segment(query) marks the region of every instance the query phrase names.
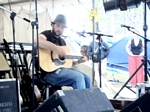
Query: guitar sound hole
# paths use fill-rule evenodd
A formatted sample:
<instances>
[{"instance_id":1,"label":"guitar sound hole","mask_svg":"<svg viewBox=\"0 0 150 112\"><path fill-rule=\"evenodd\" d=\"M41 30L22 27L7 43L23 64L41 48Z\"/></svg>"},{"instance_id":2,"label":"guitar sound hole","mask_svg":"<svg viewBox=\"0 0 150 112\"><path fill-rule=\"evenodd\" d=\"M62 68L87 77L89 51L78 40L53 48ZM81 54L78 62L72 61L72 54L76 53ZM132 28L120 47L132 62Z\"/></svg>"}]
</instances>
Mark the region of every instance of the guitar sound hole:
<instances>
[{"instance_id":1,"label":"guitar sound hole","mask_svg":"<svg viewBox=\"0 0 150 112\"><path fill-rule=\"evenodd\" d=\"M66 60L65 59L65 57L60 57L59 55L59 59L62 61Z\"/></svg>"}]
</instances>

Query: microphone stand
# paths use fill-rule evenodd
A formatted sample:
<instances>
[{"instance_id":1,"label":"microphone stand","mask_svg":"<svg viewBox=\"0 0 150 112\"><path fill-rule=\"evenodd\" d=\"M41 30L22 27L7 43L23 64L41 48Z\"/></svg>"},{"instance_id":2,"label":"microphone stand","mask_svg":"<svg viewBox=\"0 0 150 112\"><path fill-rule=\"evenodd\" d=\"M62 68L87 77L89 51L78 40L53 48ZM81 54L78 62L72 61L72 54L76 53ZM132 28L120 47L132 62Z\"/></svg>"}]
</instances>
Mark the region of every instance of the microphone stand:
<instances>
[{"instance_id":1,"label":"microphone stand","mask_svg":"<svg viewBox=\"0 0 150 112\"><path fill-rule=\"evenodd\" d=\"M19 89L18 85L17 70L17 64L18 60L17 59L16 53L15 42L16 44L15 39L15 32L14 21L14 17L16 16L24 20L25 20L25 21L30 23L31 21L18 15L14 12L12 12L3 7L0 6L0 8L10 13L11 13L10 17L12 21L13 35L13 42L14 40L13 44L14 50L13 54L12 71L15 76L16 80L16 90L17 96L18 112L20 111L19 102L19 91L18 93ZM33 38L32 39L32 44L33 42L32 47L32 55L33 59L32 70L32 85L33 83L32 88L32 109L33 111L35 107L34 102L34 75L33 77L34 73L34 53L35 55L34 48L34 33L32 33ZM38 24L37 13L37 4L36 0L35 0L36 12L36 22L32 22L31 24L33 29L35 24L37 27L35 28L38 28ZM33 30L32 30L33 32L35 31ZM37 33L38 35L38 32Z\"/></svg>"},{"instance_id":2,"label":"microphone stand","mask_svg":"<svg viewBox=\"0 0 150 112\"><path fill-rule=\"evenodd\" d=\"M14 76L16 79L16 91L17 95L16 93L17 97L17 101L18 109L17 107L18 111L19 112L20 111L19 102L19 94L18 90L19 91L18 83L18 79L17 75L18 77L17 70L17 66L18 60L16 55L15 42L15 27L14 22L15 24L14 18L16 15L13 11L10 16L11 20L12 20L12 24L13 36L13 41L14 41L13 45L14 49L12 63L12 69Z\"/></svg>"},{"instance_id":3,"label":"microphone stand","mask_svg":"<svg viewBox=\"0 0 150 112\"><path fill-rule=\"evenodd\" d=\"M38 63L39 67L38 65L38 70L39 76L41 74L40 70L39 55L39 47L38 32L38 21L37 6L37 0L35 0L35 13L36 11L35 21L31 22L32 30L32 94L33 92L32 97L32 110L33 112L35 108L34 99L35 101L34 96L34 83L35 85L34 78L34 74L35 60L35 56L34 41L34 26L36 26L36 30L37 42L36 49L37 47L37 53Z\"/></svg>"},{"instance_id":4,"label":"microphone stand","mask_svg":"<svg viewBox=\"0 0 150 112\"><path fill-rule=\"evenodd\" d=\"M144 53L145 58L145 62L144 66L145 66L144 70L145 74L145 81L147 82L148 81L147 72L147 39L148 41L147 36L147 32L146 34L148 27L146 23L146 12L147 12L146 8L147 10L146 5L147 5L146 2L148 0L144 0L144 27L143 25L144 36L145 38L144 39L145 47L144 45L145 49L145 55Z\"/></svg>"},{"instance_id":5,"label":"microphone stand","mask_svg":"<svg viewBox=\"0 0 150 112\"><path fill-rule=\"evenodd\" d=\"M134 91L128 87L126 86L130 80L135 76L133 75L137 75L136 74L140 69L143 65L147 65L147 61L149 63L147 59L147 50L145 47L145 52L146 56L145 54L144 59L142 63L132 75L125 83L122 87L114 97L115 98L116 98L124 87L128 88L130 90L134 93L136 92ZM150 41L150 40L146 38L131 30L129 29L131 28L127 28L128 30L129 31L143 38L146 42L149 41ZM147 67L146 70L145 76L146 75L145 77L147 77Z\"/></svg>"},{"instance_id":6,"label":"microphone stand","mask_svg":"<svg viewBox=\"0 0 150 112\"><path fill-rule=\"evenodd\" d=\"M98 54L99 56L96 56L96 60L94 55L95 55L93 51L93 54L92 54L92 61L97 63L98 62L99 63L98 71L99 71L99 80L100 80L100 85L99 86L100 86L100 89L102 87L102 84L101 84L101 43L102 41L101 41L101 36L114 37L110 35L105 35L106 34L90 33L89 31L87 34L90 34L90 35L97 35L97 39L98 39L99 54ZM94 43L94 42L93 43ZM94 50L93 50L94 51Z\"/></svg>"},{"instance_id":7,"label":"microphone stand","mask_svg":"<svg viewBox=\"0 0 150 112\"><path fill-rule=\"evenodd\" d=\"M15 39L15 23L14 25L15 21L14 20L15 16L19 16L17 17L21 18L26 21L29 22L29 20L25 18L23 18L15 13L15 12L10 11L5 8L0 6L0 8L10 13L11 14L10 17L11 21L12 19L12 23L13 37L13 47L14 51L13 52L12 67L12 72L14 76L16 79L16 88L17 102L17 111L20 112L19 101L19 91L18 80L17 75L18 77L17 70L17 66L18 60L16 55L17 51L16 53L15 42L16 44Z\"/></svg>"},{"instance_id":8,"label":"microphone stand","mask_svg":"<svg viewBox=\"0 0 150 112\"><path fill-rule=\"evenodd\" d=\"M99 84L100 88L102 87L101 78L101 35L98 35L97 37L98 41L99 53L98 61L99 63L99 68L98 66L99 73L100 85Z\"/></svg>"}]
</instances>

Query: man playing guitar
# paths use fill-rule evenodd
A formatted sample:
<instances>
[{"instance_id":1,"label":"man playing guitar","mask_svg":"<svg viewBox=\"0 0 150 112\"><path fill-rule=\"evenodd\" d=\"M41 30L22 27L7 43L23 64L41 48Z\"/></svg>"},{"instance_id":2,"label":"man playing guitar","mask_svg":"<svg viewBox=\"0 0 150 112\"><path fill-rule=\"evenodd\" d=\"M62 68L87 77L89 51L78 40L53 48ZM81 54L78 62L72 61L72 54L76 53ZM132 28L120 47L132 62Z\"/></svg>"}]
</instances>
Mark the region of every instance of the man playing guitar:
<instances>
[{"instance_id":1,"label":"man playing guitar","mask_svg":"<svg viewBox=\"0 0 150 112\"><path fill-rule=\"evenodd\" d=\"M92 83L91 78L87 75L83 73L72 68L72 60L67 60L66 58L72 59L71 58L67 56L69 51L69 50L66 46L66 42L60 37L61 35L64 31L66 27L66 17L63 15L59 14L51 24L52 28L52 30L47 30L38 35L39 41L39 52L40 56L39 61L41 69L41 74L44 80L51 84L59 86L72 86L74 90L75 89L83 89L90 88L92 87ZM37 43L37 41L35 38L35 43ZM83 59L84 61L84 58Z\"/></svg>"}]
</instances>

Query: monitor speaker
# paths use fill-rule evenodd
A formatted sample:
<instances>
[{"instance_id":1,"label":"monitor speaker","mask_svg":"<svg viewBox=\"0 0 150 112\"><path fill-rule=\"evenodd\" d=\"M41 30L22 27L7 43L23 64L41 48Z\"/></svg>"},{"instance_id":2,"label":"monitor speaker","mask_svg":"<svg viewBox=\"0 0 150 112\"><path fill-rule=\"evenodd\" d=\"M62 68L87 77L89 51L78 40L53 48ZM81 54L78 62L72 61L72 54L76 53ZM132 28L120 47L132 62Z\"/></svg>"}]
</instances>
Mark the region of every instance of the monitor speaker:
<instances>
[{"instance_id":1,"label":"monitor speaker","mask_svg":"<svg viewBox=\"0 0 150 112\"><path fill-rule=\"evenodd\" d=\"M33 112L114 112L114 109L112 105L101 88L92 88L90 89L84 89L66 90L60 90L56 91L53 95L51 95L47 101L46 101Z\"/></svg>"},{"instance_id":2,"label":"monitor speaker","mask_svg":"<svg viewBox=\"0 0 150 112\"><path fill-rule=\"evenodd\" d=\"M133 102L131 103L121 110L121 112L150 112L150 91L147 92L142 96Z\"/></svg>"},{"instance_id":3,"label":"monitor speaker","mask_svg":"<svg viewBox=\"0 0 150 112\"><path fill-rule=\"evenodd\" d=\"M0 112L21 112L21 108L20 103L19 101L19 105L17 99L19 99L19 96L16 96L20 93L19 90L17 95L16 91L17 93L16 83L16 79L0 79Z\"/></svg>"}]
</instances>

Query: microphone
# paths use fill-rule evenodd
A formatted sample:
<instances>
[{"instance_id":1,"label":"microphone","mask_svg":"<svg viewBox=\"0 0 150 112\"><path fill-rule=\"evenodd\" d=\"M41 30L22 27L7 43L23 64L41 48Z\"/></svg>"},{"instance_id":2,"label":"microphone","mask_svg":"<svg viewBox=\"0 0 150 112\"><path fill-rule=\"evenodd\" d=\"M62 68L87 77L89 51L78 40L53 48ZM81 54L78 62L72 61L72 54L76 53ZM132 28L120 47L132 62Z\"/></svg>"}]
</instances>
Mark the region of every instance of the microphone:
<instances>
[{"instance_id":1,"label":"microphone","mask_svg":"<svg viewBox=\"0 0 150 112\"><path fill-rule=\"evenodd\" d=\"M94 35L94 33L89 32L85 32L90 35Z\"/></svg>"},{"instance_id":2,"label":"microphone","mask_svg":"<svg viewBox=\"0 0 150 112\"><path fill-rule=\"evenodd\" d=\"M82 31L84 32L76 32L79 36L86 37L84 34L86 32Z\"/></svg>"},{"instance_id":3,"label":"microphone","mask_svg":"<svg viewBox=\"0 0 150 112\"><path fill-rule=\"evenodd\" d=\"M95 35L102 36L113 37L112 35L108 35L102 34L97 34Z\"/></svg>"},{"instance_id":4,"label":"microphone","mask_svg":"<svg viewBox=\"0 0 150 112\"><path fill-rule=\"evenodd\" d=\"M121 27L125 27L129 29L129 28L134 29L136 28L124 25L121 25Z\"/></svg>"},{"instance_id":5,"label":"microphone","mask_svg":"<svg viewBox=\"0 0 150 112\"><path fill-rule=\"evenodd\" d=\"M87 32L87 34L93 35L102 36L113 37L112 35L108 35L96 33Z\"/></svg>"}]
</instances>

